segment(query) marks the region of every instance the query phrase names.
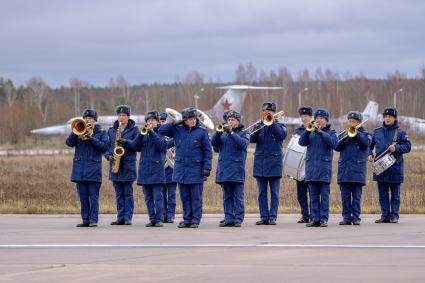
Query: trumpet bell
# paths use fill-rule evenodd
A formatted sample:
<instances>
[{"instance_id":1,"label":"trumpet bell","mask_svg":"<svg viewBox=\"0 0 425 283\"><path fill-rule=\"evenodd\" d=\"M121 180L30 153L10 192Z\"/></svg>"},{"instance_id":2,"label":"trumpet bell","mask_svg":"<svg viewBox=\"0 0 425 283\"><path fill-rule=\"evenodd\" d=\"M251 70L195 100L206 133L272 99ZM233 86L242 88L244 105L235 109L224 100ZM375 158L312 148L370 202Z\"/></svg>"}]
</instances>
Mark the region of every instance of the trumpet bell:
<instances>
[{"instance_id":1,"label":"trumpet bell","mask_svg":"<svg viewBox=\"0 0 425 283\"><path fill-rule=\"evenodd\" d=\"M72 132L76 135L80 136L84 134L86 132L87 126L84 120L85 119L79 118L73 120L71 126Z\"/></svg>"},{"instance_id":2,"label":"trumpet bell","mask_svg":"<svg viewBox=\"0 0 425 283\"><path fill-rule=\"evenodd\" d=\"M142 128L141 126L140 133L143 135L147 135L149 131L149 127L147 126L143 126Z\"/></svg>"},{"instance_id":3,"label":"trumpet bell","mask_svg":"<svg viewBox=\"0 0 425 283\"><path fill-rule=\"evenodd\" d=\"M310 132L311 132L315 130L315 125L312 123L310 123L306 125L306 130Z\"/></svg>"},{"instance_id":4,"label":"trumpet bell","mask_svg":"<svg viewBox=\"0 0 425 283\"><path fill-rule=\"evenodd\" d=\"M224 127L223 124L217 124L215 128L216 132L223 132L224 131Z\"/></svg>"}]
</instances>

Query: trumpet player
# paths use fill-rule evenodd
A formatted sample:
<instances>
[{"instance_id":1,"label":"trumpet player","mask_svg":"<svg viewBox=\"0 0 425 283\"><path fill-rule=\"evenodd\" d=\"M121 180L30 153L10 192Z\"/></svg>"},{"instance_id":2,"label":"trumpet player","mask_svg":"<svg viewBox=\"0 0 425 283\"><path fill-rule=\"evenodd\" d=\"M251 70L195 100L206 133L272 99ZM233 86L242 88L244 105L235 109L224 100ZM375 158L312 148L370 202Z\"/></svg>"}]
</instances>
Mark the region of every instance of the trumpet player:
<instances>
[{"instance_id":1,"label":"trumpet player","mask_svg":"<svg viewBox=\"0 0 425 283\"><path fill-rule=\"evenodd\" d=\"M98 115L95 109L85 109L82 115L87 129L89 123L93 129L92 134L85 135L84 137L79 136L72 132L67 138L66 143L69 147L75 147L71 179L72 182L76 183L77 190L80 198L82 223L78 224L77 227L97 227L98 223L99 203L99 193L102 181L102 154L108 150L108 137L103 129L96 123Z\"/></svg>"},{"instance_id":2,"label":"trumpet player","mask_svg":"<svg viewBox=\"0 0 425 283\"><path fill-rule=\"evenodd\" d=\"M310 191L313 221L305 225L308 227L327 227L329 215L329 204L330 186L332 174L332 165L333 151L337 143L337 139L335 130L331 129L331 125L329 122L329 111L320 107L314 113L314 117L313 130L307 130L303 132L299 140L299 145L307 147L306 158L306 171L305 180L308 184Z\"/></svg>"},{"instance_id":3,"label":"trumpet player","mask_svg":"<svg viewBox=\"0 0 425 283\"><path fill-rule=\"evenodd\" d=\"M164 137L158 132L159 126L159 116L157 111L150 111L145 114L145 120L147 124L144 134L139 133L138 137L132 141L128 141L127 143L133 150L141 152L139 163L137 183L138 185L143 187L144 198L149 217L149 222L144 226L149 227L162 227L164 219L163 206L163 195L162 191L165 180L165 174L164 170L165 156L167 148L167 143Z\"/></svg>"},{"instance_id":4,"label":"trumpet player","mask_svg":"<svg viewBox=\"0 0 425 283\"><path fill-rule=\"evenodd\" d=\"M138 129L134 120L130 119L130 107L126 105L120 105L116 107L117 119L108 131L108 135L110 143L109 149L104 155L110 164L109 175L109 179L112 183L115 191L115 196L117 212L117 219L110 224L113 225L131 225L132 221L134 206L133 187L133 183L136 179L137 175L136 168L136 151L127 146L127 141L136 139L139 133ZM124 154L117 154L118 147L122 147Z\"/></svg>"},{"instance_id":5,"label":"trumpet player","mask_svg":"<svg viewBox=\"0 0 425 283\"><path fill-rule=\"evenodd\" d=\"M188 107L181 112L182 120L175 120L162 126L158 131L162 134L174 138L175 149L176 151L173 181L178 183L179 185L183 211L183 221L179 223L178 228L198 228L202 217L202 203L203 183L210 174L212 159L212 152L207 130L201 126L198 117L198 113L196 108Z\"/></svg>"},{"instance_id":6,"label":"trumpet player","mask_svg":"<svg viewBox=\"0 0 425 283\"><path fill-rule=\"evenodd\" d=\"M176 191L177 183L172 180L173 170L173 166L170 161L174 162L174 157L169 152L174 146L174 139L164 136L167 141L167 149L168 147L166 158L171 158L172 160L166 161L164 171L165 169L165 183L163 187L163 199L164 223L173 223L175 218L176 202ZM161 112L159 115L160 125L164 125L168 116L167 112Z\"/></svg>"},{"instance_id":7,"label":"trumpet player","mask_svg":"<svg viewBox=\"0 0 425 283\"><path fill-rule=\"evenodd\" d=\"M217 130L213 136L211 142L214 148L219 149L219 156L216 174L216 182L222 187L223 193L224 209L225 217L224 221L219 224L220 228L229 226L240 227L244 219L244 191L245 169L245 165L247 150L249 143L249 139L248 134L243 131L244 126L240 123L241 119L241 115L236 111L232 110L226 113L227 124Z\"/></svg>"},{"instance_id":8,"label":"trumpet player","mask_svg":"<svg viewBox=\"0 0 425 283\"><path fill-rule=\"evenodd\" d=\"M378 183L379 200L381 211L381 218L375 221L375 223L398 223L399 218L400 196L400 192L401 184L404 180L404 174L403 170L404 166L404 162L403 155L411 151L411 143L406 132L400 128L397 119L397 109L390 107L383 110L384 121L381 127L374 129L372 136L372 142L370 148L369 162L375 161L372 152L375 149L377 156L381 155L383 152L388 151L393 155L396 161L392 166L379 175L374 174L373 179Z\"/></svg>"},{"instance_id":9,"label":"trumpet player","mask_svg":"<svg viewBox=\"0 0 425 283\"><path fill-rule=\"evenodd\" d=\"M268 126L262 121L258 122L254 128L254 133L250 135L250 143L256 143L253 174L257 181L259 192L258 198L260 214L260 220L256 222L256 225L276 225L277 213L278 215L280 181L282 176L283 156L282 144L287 135L285 126L277 121L273 119L272 124ZM276 112L276 103L272 102L264 102L262 106L263 117L269 115L273 116ZM270 210L267 196L268 192L268 186L270 186L270 192L271 196L270 205Z\"/></svg>"},{"instance_id":10,"label":"trumpet player","mask_svg":"<svg viewBox=\"0 0 425 283\"><path fill-rule=\"evenodd\" d=\"M311 201L310 192L308 184L305 180L300 181L296 180L297 194L297 199L301 209L301 217L297 223L309 223L312 217L311 210ZM306 130L305 126L312 122L313 113L313 109L308 106L303 106L298 109L299 116L302 123L302 125L294 130L294 134L301 136ZM310 202L309 199L310 198Z\"/></svg>"},{"instance_id":11,"label":"trumpet player","mask_svg":"<svg viewBox=\"0 0 425 283\"><path fill-rule=\"evenodd\" d=\"M345 132L345 138L339 140L336 146L335 150L340 152L338 167L338 176L337 181L340 187L342 204L342 215L343 219L338 225L360 225L362 186L364 186L366 182L366 167L370 144L372 139L371 136L363 127L359 126L363 120L363 116L361 112L354 111L350 111L347 116L348 122L348 126ZM355 132L350 134L347 132L351 129L355 129Z\"/></svg>"}]
</instances>

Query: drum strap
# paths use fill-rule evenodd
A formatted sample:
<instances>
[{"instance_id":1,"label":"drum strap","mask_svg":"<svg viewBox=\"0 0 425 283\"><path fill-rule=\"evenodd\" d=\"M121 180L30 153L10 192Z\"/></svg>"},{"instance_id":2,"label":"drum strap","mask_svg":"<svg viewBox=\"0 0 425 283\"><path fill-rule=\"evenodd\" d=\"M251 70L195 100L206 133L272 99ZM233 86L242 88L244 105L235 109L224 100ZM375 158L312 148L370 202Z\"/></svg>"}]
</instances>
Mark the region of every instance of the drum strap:
<instances>
[{"instance_id":1,"label":"drum strap","mask_svg":"<svg viewBox=\"0 0 425 283\"><path fill-rule=\"evenodd\" d=\"M395 144L397 140L398 135L398 131L399 129L398 127L395 131L394 136L392 140L392 144Z\"/></svg>"}]
</instances>

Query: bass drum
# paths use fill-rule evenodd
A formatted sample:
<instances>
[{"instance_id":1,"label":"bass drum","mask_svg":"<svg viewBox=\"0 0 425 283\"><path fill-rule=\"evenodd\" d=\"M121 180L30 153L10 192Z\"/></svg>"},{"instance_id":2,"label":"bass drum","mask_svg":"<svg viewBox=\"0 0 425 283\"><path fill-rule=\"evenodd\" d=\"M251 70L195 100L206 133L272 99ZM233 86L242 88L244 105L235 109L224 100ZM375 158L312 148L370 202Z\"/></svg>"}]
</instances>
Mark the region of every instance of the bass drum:
<instances>
[{"instance_id":1,"label":"bass drum","mask_svg":"<svg viewBox=\"0 0 425 283\"><path fill-rule=\"evenodd\" d=\"M298 181L304 180L305 174L305 158L307 147L301 146L298 143L300 136L298 135L293 135L290 141L289 141L283 161L283 174L289 177Z\"/></svg>"}]
</instances>

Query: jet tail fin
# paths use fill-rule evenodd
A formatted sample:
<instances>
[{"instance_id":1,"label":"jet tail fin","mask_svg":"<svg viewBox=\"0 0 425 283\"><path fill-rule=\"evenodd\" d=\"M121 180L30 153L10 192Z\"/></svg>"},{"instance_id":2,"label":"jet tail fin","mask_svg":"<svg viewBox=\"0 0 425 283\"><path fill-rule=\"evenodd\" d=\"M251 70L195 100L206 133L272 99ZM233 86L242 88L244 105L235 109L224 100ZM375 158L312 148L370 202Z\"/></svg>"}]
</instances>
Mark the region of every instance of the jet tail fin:
<instances>
[{"instance_id":1,"label":"jet tail fin","mask_svg":"<svg viewBox=\"0 0 425 283\"><path fill-rule=\"evenodd\" d=\"M377 119L378 115L378 103L374 101L369 101L365 108L363 112L364 119L368 119L373 120Z\"/></svg>"}]
</instances>

